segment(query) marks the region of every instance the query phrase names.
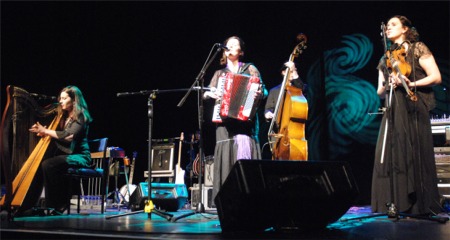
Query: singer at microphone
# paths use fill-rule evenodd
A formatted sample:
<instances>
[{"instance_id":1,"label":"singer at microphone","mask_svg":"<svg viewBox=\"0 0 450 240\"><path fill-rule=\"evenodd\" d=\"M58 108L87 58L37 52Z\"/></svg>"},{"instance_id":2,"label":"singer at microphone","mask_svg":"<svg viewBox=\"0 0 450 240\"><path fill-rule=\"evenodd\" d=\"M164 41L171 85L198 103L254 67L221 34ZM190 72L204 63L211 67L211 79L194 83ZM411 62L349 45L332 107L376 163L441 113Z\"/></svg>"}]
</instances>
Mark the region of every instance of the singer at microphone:
<instances>
[{"instance_id":1,"label":"singer at microphone","mask_svg":"<svg viewBox=\"0 0 450 240\"><path fill-rule=\"evenodd\" d=\"M242 97L247 98L248 95L253 101L255 110L262 101L261 100L269 94L262 81L261 75L256 66L252 63L243 61L245 46L244 42L239 36L230 36L221 44L215 44L221 49L225 49L219 62L221 66L214 73L207 87L218 91L205 91L202 97L206 100L211 101L211 109L212 115L209 121L216 124L215 129L215 142L214 153L215 151L214 160L215 166L220 173L217 177L214 174L213 183L214 188L213 195L213 199L220 189L231 170L232 166L229 162L229 159L250 159L261 158L261 151L256 142L256 137L253 133L257 132L257 114L248 121L242 121L226 117L226 121L222 121L222 116L220 115L221 101L227 80L227 76L234 79L244 75L258 78L261 88L250 92L243 93ZM199 143L199 149L203 148L201 140ZM230 98L233 102L238 100ZM218 154L223 152L227 154ZM200 135L200 139L204 138Z\"/></svg>"}]
</instances>

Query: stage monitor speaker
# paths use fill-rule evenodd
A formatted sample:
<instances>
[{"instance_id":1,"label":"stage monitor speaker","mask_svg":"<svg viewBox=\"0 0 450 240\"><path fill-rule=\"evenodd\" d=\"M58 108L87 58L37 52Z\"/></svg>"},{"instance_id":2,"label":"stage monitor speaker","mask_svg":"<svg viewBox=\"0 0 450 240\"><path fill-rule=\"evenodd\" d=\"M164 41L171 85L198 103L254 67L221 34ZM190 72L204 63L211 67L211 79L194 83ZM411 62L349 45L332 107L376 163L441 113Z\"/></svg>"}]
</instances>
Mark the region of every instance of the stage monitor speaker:
<instances>
[{"instance_id":1,"label":"stage monitor speaker","mask_svg":"<svg viewBox=\"0 0 450 240\"><path fill-rule=\"evenodd\" d=\"M222 230L224 232L238 231L251 232L263 231L270 228L277 230L315 230L324 228L329 224L339 219L355 202L359 192L348 163L344 162L309 161L244 160L238 160L233 167L214 200L216 205Z\"/></svg>"},{"instance_id":2,"label":"stage monitor speaker","mask_svg":"<svg viewBox=\"0 0 450 240\"><path fill-rule=\"evenodd\" d=\"M188 197L188 192L185 184L163 183L151 183L151 198L153 203L157 209L162 209L168 211L176 211L182 208L186 204ZM132 211L141 210L145 208L145 202L148 198L148 182L141 182L137 188L132 194L130 198L130 203Z\"/></svg>"}]
</instances>

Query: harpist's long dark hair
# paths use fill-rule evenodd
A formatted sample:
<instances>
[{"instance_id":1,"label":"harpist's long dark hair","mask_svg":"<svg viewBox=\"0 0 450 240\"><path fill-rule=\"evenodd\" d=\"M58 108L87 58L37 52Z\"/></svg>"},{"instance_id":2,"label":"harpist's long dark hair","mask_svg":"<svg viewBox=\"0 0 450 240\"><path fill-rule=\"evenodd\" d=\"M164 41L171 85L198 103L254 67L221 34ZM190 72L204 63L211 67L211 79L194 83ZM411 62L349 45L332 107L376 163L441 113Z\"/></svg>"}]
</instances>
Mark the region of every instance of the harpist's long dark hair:
<instances>
[{"instance_id":1,"label":"harpist's long dark hair","mask_svg":"<svg viewBox=\"0 0 450 240\"><path fill-rule=\"evenodd\" d=\"M72 116L74 120L78 120L82 117L85 123L87 124L91 123L93 119L92 118L89 112L87 104L80 89L78 87L74 86L67 86L60 91L60 93L65 92L69 95L72 101L74 114ZM62 111L61 107L59 107L57 112L61 113ZM59 102L60 95L58 96L58 100Z\"/></svg>"}]
</instances>

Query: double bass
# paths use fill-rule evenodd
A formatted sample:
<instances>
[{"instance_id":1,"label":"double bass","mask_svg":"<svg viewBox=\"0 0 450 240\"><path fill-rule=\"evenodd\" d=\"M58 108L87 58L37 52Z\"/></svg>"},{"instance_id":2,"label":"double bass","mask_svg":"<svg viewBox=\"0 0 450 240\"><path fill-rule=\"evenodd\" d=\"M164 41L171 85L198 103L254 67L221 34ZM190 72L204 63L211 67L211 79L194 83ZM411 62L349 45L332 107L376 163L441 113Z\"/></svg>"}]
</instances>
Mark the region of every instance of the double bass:
<instances>
[{"instance_id":1,"label":"double bass","mask_svg":"<svg viewBox=\"0 0 450 240\"><path fill-rule=\"evenodd\" d=\"M49 104L43 107L32 97L34 95L19 87L9 85L7 88L7 102L2 117L0 132L1 130L1 157L3 168L3 172L5 180L6 192L0 201L0 205L5 207L10 218L12 211L17 211L31 207L35 205L34 198L37 191L40 195L41 188L37 188L34 184L37 184L36 175L37 170L51 141L50 136L42 137L36 137L34 133L30 133L28 130L31 125L37 121L49 126L48 129L56 129L61 119L61 115L57 115L57 104Z\"/></svg>"},{"instance_id":2,"label":"double bass","mask_svg":"<svg viewBox=\"0 0 450 240\"><path fill-rule=\"evenodd\" d=\"M307 160L308 156L307 145L307 141L305 137L305 125L308 113L308 106L307 101L303 94L303 90L290 85L290 73L289 68L286 68L286 73L280 87L280 91L275 108L274 113L269 129L268 134L269 144L273 160ZM303 34L299 34L297 37L298 42L290 56L289 61L293 61L306 47L307 37Z\"/></svg>"}]
</instances>

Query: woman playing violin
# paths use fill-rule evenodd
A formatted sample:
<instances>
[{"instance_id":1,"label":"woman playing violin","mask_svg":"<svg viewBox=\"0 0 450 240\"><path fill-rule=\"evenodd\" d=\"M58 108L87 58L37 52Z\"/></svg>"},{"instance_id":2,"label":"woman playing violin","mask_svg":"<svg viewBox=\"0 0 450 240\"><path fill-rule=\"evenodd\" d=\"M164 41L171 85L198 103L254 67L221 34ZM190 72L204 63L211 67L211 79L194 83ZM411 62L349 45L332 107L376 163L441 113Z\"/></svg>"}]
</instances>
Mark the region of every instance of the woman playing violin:
<instances>
[{"instance_id":1,"label":"woman playing violin","mask_svg":"<svg viewBox=\"0 0 450 240\"><path fill-rule=\"evenodd\" d=\"M377 142L373 174L371 206L373 212L385 212L389 203L395 204L398 211L413 214L432 214L442 211L437 185L436 168L434 157L434 148L429 113L435 106L433 86L441 83L441 75L432 53L428 47L419 40L419 34L406 17L397 15L389 19L384 33L387 39L386 54L380 61L377 68L379 73L377 94L384 100L387 107L382 120L379 137ZM410 69L410 73L398 71L401 64L407 67L403 69ZM416 98L408 97L408 91Z\"/></svg>"}]
</instances>

